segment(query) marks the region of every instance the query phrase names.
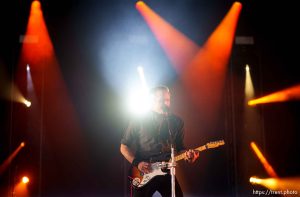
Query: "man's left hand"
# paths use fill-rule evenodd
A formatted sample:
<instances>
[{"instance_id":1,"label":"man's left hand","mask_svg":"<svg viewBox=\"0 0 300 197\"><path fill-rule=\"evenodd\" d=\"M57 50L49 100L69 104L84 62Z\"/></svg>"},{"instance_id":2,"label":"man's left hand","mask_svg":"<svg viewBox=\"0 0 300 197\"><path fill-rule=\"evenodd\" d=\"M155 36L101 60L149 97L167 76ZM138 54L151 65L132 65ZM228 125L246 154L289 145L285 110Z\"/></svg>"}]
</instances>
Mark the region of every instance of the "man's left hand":
<instances>
[{"instance_id":1,"label":"man's left hand","mask_svg":"<svg viewBox=\"0 0 300 197\"><path fill-rule=\"evenodd\" d=\"M196 151L192 149L189 149L189 150L185 152L185 157L184 159L189 163L194 163L197 159L199 156L199 151Z\"/></svg>"}]
</instances>

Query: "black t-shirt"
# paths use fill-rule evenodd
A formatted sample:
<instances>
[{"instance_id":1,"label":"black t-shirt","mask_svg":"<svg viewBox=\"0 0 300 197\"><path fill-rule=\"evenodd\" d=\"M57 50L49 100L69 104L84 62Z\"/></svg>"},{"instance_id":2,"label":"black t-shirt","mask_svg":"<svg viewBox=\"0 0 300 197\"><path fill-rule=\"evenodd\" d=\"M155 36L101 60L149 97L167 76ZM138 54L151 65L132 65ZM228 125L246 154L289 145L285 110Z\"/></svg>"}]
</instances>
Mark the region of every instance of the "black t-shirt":
<instances>
[{"instance_id":1,"label":"black t-shirt","mask_svg":"<svg viewBox=\"0 0 300 197\"><path fill-rule=\"evenodd\" d=\"M184 135L184 124L183 120L174 114L170 114L167 116L154 112L149 112L148 114L138 119L129 122L128 126L125 130L121 143L126 145L136 150L136 157L142 160L147 161L153 162L158 161L165 161L169 160L170 156L171 145L171 141L170 132L174 141L176 152L179 152L185 149L183 141Z\"/></svg>"}]
</instances>

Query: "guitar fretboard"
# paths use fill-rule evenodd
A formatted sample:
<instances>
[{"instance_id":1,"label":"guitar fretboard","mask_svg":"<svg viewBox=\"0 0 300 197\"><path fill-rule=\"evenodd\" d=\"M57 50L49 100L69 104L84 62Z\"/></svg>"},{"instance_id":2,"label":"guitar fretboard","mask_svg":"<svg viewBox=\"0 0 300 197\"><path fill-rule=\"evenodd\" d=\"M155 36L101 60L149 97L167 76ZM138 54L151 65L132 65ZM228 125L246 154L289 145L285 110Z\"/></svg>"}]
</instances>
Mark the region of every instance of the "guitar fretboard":
<instances>
[{"instance_id":1,"label":"guitar fretboard","mask_svg":"<svg viewBox=\"0 0 300 197\"><path fill-rule=\"evenodd\" d=\"M210 148L215 148L221 145L224 145L225 144L224 140L221 140L217 141L208 143L205 145L199 147L193 150L199 151L200 151L200 152ZM177 161L181 160L185 158L185 153L182 153L176 156L175 157L175 161Z\"/></svg>"},{"instance_id":2,"label":"guitar fretboard","mask_svg":"<svg viewBox=\"0 0 300 197\"><path fill-rule=\"evenodd\" d=\"M183 154L180 154L176 156L175 157L175 161L178 161L184 159L185 155L185 153L181 153ZM207 149L207 147L208 146L205 145L201 146L193 150L202 151Z\"/></svg>"}]
</instances>

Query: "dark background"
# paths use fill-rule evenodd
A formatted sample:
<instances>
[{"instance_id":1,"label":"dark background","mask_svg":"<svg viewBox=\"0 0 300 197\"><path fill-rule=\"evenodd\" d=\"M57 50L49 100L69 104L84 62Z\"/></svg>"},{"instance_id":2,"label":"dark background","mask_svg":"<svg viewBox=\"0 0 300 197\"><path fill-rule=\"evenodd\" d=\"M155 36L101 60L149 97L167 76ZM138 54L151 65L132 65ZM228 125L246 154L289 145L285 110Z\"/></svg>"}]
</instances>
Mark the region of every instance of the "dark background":
<instances>
[{"instance_id":1,"label":"dark background","mask_svg":"<svg viewBox=\"0 0 300 197\"><path fill-rule=\"evenodd\" d=\"M64 135L57 133L57 139L50 139L50 131L46 129L42 142L39 137L42 127L41 117L37 116L37 125L29 123L30 115L25 107L2 97L0 101L0 161L4 161L24 138L28 145L21 151L1 177L0 184L2 194L6 195L13 184L22 174L27 173L31 178L29 189L32 196L126 196L129 189L126 183L128 165L119 152L119 144L123 129L128 118L128 114L124 108L125 99L131 86L139 82L135 67L140 64L144 65L146 77L150 85L163 84L170 86L174 94L179 94L175 87L179 80L172 66L142 18L135 8L135 0L85 0L45 1L41 1L45 19L64 81L80 127L80 139L75 141L71 131ZM252 126L243 119L244 105L244 66L249 63L257 97L295 85L299 83L298 55L299 35L296 3L286 2L267 2L253 0L241 2L243 5L235 36L253 36L254 45L242 45L234 44L230 59L222 105L216 127L208 131L200 130L205 123L197 120L206 115L187 111L183 116L187 127L186 144L191 147L196 147L213 140L224 139L226 143L224 147L202 153L200 159L192 166L181 163L178 172L178 176L184 191L191 196L249 196L256 187L249 184L249 176L268 177L260 163L249 148L249 134L246 129ZM255 138L268 160L280 177L289 177L300 176L299 142L300 124L299 100L282 103L267 104L256 108L258 116L255 127ZM204 1L198 0L148 0L147 4L166 20L196 43L201 46L231 7L233 1L217 0ZM31 1L1 2L0 19L1 30L0 37L0 55L1 77L11 81L15 80L20 49L19 36L25 33ZM185 108L186 104L175 98L173 104L175 110ZM63 105L62 110L57 112L58 121L54 123L60 125L59 120L64 121ZM83 152L72 151L73 147L84 146ZM68 143L69 138L73 139L72 143Z\"/></svg>"}]
</instances>

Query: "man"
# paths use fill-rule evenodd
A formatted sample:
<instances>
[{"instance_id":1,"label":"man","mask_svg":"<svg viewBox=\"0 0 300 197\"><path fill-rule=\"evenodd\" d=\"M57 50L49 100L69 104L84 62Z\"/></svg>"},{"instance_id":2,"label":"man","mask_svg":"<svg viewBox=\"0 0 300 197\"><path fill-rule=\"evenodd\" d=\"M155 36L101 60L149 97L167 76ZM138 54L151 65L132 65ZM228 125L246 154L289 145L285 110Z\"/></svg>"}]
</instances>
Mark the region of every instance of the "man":
<instances>
[{"instance_id":1,"label":"man","mask_svg":"<svg viewBox=\"0 0 300 197\"><path fill-rule=\"evenodd\" d=\"M121 141L120 151L127 160L142 173L147 174L152 172L151 163L163 161L169 162L170 157L171 147L172 143L177 153L185 152L185 160L192 164L199 156L199 152L192 150L185 151L184 142L184 124L183 120L169 111L171 95L169 89L165 86L159 86L152 89L150 92L152 99L152 108L151 112L135 121L131 121L128 125ZM171 176L168 169L166 175L159 175L152 178L148 183L141 187L134 189L133 194L136 197L151 197L157 190L163 197L167 196L171 196ZM175 178L176 197L183 196L182 189Z\"/></svg>"}]
</instances>

